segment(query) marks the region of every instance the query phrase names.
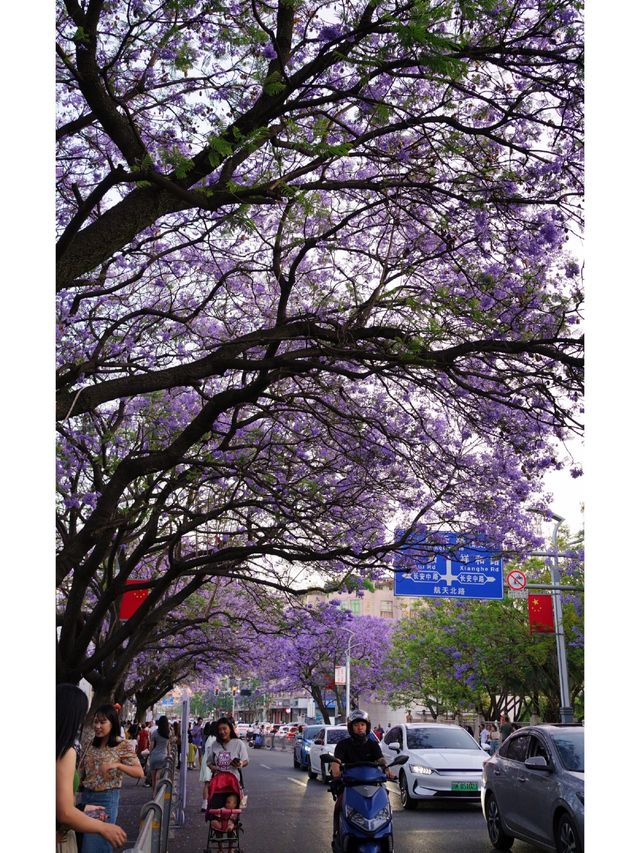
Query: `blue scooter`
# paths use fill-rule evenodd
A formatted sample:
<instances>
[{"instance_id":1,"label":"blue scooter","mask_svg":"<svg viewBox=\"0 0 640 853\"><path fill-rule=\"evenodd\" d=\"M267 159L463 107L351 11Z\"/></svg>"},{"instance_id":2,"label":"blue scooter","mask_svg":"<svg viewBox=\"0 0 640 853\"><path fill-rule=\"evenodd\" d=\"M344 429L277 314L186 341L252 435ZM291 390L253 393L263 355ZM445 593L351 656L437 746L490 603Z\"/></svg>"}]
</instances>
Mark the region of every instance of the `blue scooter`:
<instances>
[{"instance_id":1,"label":"blue scooter","mask_svg":"<svg viewBox=\"0 0 640 853\"><path fill-rule=\"evenodd\" d=\"M340 763L342 767L342 781L344 785L344 793L341 806L338 835L333 837L332 848L334 853L393 853L392 812L388 794L384 784L387 778L382 768L374 762L362 762L351 764ZM388 767L401 765L408 761L408 756L402 755L397 757ZM324 755L320 757L323 764L338 760L334 756Z\"/></svg>"}]
</instances>

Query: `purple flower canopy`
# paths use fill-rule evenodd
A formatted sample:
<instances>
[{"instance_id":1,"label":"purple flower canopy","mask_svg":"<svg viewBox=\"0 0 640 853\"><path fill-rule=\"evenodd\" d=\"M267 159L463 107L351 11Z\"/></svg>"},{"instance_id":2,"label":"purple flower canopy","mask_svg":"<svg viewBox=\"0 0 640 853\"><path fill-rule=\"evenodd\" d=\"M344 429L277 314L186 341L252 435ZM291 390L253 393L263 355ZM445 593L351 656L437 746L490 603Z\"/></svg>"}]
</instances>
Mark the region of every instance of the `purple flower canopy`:
<instances>
[{"instance_id":1,"label":"purple flower canopy","mask_svg":"<svg viewBox=\"0 0 640 853\"><path fill-rule=\"evenodd\" d=\"M181 3L58 4L58 255L57 270L58 566L61 675L70 679L102 672L116 650L129 649L138 628L181 607L223 577L290 590L297 572L331 581L376 579L391 566L395 521L486 536L513 549L530 547L536 537L528 507L547 507L543 473L564 464L556 447L580 428L582 361L580 263L568 249L567 234L581 228L581 34L573 3L561 0L553 16L532 0L488 11L482 4L463 20L442 3L423 21L386 0L373 7L358 0L333 22L322 7L257 7L244 0L214 8L203 0ZM141 575L154 582L139 616L122 625L113 620L125 581Z\"/></svg>"}]
</instances>

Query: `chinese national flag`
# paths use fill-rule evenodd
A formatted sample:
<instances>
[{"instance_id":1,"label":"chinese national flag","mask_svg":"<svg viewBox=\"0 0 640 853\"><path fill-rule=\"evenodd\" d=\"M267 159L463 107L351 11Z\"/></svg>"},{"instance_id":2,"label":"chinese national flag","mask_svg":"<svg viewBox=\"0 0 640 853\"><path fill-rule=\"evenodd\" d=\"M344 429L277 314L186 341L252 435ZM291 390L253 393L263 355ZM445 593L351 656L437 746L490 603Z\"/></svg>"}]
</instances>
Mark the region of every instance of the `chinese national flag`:
<instances>
[{"instance_id":1,"label":"chinese national flag","mask_svg":"<svg viewBox=\"0 0 640 853\"><path fill-rule=\"evenodd\" d=\"M120 620L125 621L132 617L148 595L149 590L147 588L143 589L138 589L124 592L121 601L119 615ZM126 581L126 585L139 584L141 581L130 580Z\"/></svg>"},{"instance_id":2,"label":"chinese national flag","mask_svg":"<svg viewBox=\"0 0 640 853\"><path fill-rule=\"evenodd\" d=\"M541 632L554 632L554 621L552 595L528 594L528 606L530 633Z\"/></svg>"}]
</instances>

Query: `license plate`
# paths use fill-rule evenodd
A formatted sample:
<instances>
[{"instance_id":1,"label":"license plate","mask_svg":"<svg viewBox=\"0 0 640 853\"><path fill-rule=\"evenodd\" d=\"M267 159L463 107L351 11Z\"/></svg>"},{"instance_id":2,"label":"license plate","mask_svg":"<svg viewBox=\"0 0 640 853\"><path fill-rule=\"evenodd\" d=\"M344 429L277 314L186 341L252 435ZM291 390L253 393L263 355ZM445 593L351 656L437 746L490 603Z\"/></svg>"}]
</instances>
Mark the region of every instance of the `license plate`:
<instances>
[{"instance_id":1,"label":"license plate","mask_svg":"<svg viewBox=\"0 0 640 853\"><path fill-rule=\"evenodd\" d=\"M454 791L478 791L478 782L466 782L464 783L452 783L451 790Z\"/></svg>"}]
</instances>

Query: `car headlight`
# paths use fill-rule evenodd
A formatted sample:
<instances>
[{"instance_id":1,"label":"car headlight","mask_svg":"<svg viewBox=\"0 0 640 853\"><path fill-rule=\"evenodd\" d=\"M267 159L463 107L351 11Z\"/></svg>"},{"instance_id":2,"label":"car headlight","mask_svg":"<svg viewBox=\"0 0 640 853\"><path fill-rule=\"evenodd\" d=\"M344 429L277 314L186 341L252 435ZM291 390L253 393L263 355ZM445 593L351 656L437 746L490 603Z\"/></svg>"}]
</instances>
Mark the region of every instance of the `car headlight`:
<instances>
[{"instance_id":1,"label":"car headlight","mask_svg":"<svg viewBox=\"0 0 640 853\"><path fill-rule=\"evenodd\" d=\"M414 774L419 775L430 775L436 772L430 768L423 765L410 765L410 769Z\"/></svg>"},{"instance_id":2,"label":"car headlight","mask_svg":"<svg viewBox=\"0 0 640 853\"><path fill-rule=\"evenodd\" d=\"M352 807L347 805L346 810L346 818L355 825L366 831L371 832L375 831L391 820L391 810L389 805L386 806L377 813L371 819L367 819Z\"/></svg>"},{"instance_id":3,"label":"car headlight","mask_svg":"<svg viewBox=\"0 0 640 853\"><path fill-rule=\"evenodd\" d=\"M304 746L304 750L307 752L311 751L310 750L310 746L305 744Z\"/></svg>"}]
</instances>

